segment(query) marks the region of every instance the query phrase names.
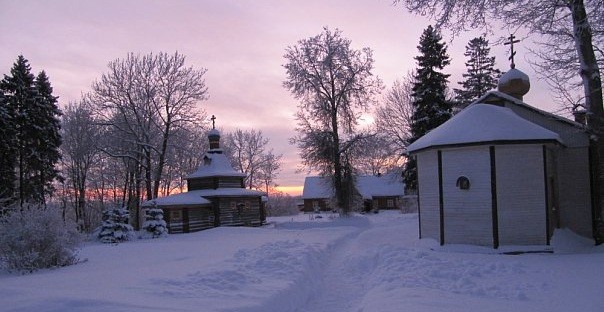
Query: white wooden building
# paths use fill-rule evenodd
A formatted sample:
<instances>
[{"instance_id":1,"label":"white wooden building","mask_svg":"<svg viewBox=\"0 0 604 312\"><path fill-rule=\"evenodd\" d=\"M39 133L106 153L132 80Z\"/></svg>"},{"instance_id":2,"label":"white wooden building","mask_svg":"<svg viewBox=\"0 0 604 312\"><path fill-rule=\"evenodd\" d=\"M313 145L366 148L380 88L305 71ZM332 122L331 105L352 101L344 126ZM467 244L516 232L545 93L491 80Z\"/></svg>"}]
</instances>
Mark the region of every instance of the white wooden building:
<instances>
[{"instance_id":1,"label":"white wooden building","mask_svg":"<svg viewBox=\"0 0 604 312\"><path fill-rule=\"evenodd\" d=\"M446 122L423 136L408 147L408 153L417 159L418 179L420 238L434 238L442 244L471 244L498 247L502 245L548 245L555 228L568 228L585 237L593 238L593 207L591 193L589 149L590 145L589 135L582 124L537 109L523 102L522 97L529 89L528 77L516 69L512 69L501 78L498 91L489 92Z\"/></svg>"}]
</instances>

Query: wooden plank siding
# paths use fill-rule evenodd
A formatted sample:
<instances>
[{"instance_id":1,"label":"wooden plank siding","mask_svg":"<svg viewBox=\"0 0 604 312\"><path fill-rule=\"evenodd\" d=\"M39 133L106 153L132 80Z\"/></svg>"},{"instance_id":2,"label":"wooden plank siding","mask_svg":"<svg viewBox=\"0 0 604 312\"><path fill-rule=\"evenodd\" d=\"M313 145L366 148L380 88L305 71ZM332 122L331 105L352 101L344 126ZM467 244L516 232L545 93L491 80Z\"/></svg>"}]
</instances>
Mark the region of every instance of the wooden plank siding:
<instances>
[{"instance_id":1,"label":"wooden plank siding","mask_svg":"<svg viewBox=\"0 0 604 312\"><path fill-rule=\"evenodd\" d=\"M328 201L327 199L319 198L315 198L313 199L304 199L304 206L303 211L306 212L313 212L315 211L314 206L315 208L314 203L316 202L318 206L320 211L329 211L331 210L329 206Z\"/></svg>"},{"instance_id":2,"label":"wooden plank siding","mask_svg":"<svg viewBox=\"0 0 604 312\"><path fill-rule=\"evenodd\" d=\"M229 188L243 188L243 178L239 177L206 177L208 178L187 179L187 186L189 191L196 190L206 189Z\"/></svg>"},{"instance_id":3,"label":"wooden plank siding","mask_svg":"<svg viewBox=\"0 0 604 312\"><path fill-rule=\"evenodd\" d=\"M214 227L214 214L211 207L181 207L163 208L164 214L164 219L166 222L168 233L172 234L177 233L184 233L200 231Z\"/></svg>"},{"instance_id":4,"label":"wooden plank siding","mask_svg":"<svg viewBox=\"0 0 604 312\"><path fill-rule=\"evenodd\" d=\"M440 241L439 210L439 199L438 178L438 171L437 150L427 150L417 154L418 181L419 197L419 201L421 204L420 215L420 226L421 238L430 238Z\"/></svg>"},{"instance_id":5,"label":"wooden plank siding","mask_svg":"<svg viewBox=\"0 0 604 312\"><path fill-rule=\"evenodd\" d=\"M461 244L471 244L489 246L493 246L492 212L490 162L489 146L475 146L473 147L454 148L442 150L443 185L444 207L444 243ZM467 177L470 182L470 188L465 190L457 187L457 179L462 176Z\"/></svg>"},{"instance_id":6,"label":"wooden plank siding","mask_svg":"<svg viewBox=\"0 0 604 312\"><path fill-rule=\"evenodd\" d=\"M259 226L262 224L261 199L258 197L221 197L212 201L219 205L220 217L219 215L220 225L231 226Z\"/></svg>"},{"instance_id":7,"label":"wooden plank siding","mask_svg":"<svg viewBox=\"0 0 604 312\"><path fill-rule=\"evenodd\" d=\"M563 228L568 228L580 235L587 237L593 237L592 219L591 212L591 191L590 182L589 163L584 160L588 159L588 148L563 148L558 151L557 163L558 179L560 226Z\"/></svg>"},{"instance_id":8,"label":"wooden plank siding","mask_svg":"<svg viewBox=\"0 0 604 312\"><path fill-rule=\"evenodd\" d=\"M546 200L544 175L543 150L541 145L501 145L495 147L497 174L496 182L497 186L497 198L499 233L499 242L503 245L539 245L547 243L546 222Z\"/></svg>"}]
</instances>

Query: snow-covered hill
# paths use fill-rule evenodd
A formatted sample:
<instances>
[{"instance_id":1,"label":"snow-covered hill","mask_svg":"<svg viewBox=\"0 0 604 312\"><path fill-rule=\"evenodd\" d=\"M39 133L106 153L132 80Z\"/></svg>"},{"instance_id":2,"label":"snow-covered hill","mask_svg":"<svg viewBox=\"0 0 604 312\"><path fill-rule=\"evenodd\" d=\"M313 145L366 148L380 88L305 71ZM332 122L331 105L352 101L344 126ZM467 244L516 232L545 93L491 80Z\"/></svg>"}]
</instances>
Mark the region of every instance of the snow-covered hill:
<instances>
[{"instance_id":1,"label":"snow-covered hill","mask_svg":"<svg viewBox=\"0 0 604 312\"><path fill-rule=\"evenodd\" d=\"M388 211L375 215L357 216L345 219L325 217L311 220L308 215L270 219L271 225L261 228L219 228L191 234L172 235L164 239L142 240L116 245L89 244L81 250L80 257L87 260L74 266L19 276L2 273L0 277L0 311L512 311L604 311L604 299L600 292L604 281L604 249L592 247L569 232L559 231L554 237L553 254L502 255L489 248L462 246L440 246L434 241L417 239L417 216Z\"/></svg>"}]
</instances>

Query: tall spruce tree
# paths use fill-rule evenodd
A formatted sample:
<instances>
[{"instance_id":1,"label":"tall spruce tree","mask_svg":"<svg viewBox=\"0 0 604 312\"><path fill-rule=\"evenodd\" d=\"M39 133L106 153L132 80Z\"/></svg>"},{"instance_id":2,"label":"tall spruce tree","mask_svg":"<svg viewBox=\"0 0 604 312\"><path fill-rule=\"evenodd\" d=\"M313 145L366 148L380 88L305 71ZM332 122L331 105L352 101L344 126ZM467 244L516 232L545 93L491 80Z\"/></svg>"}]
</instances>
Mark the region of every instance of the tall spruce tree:
<instances>
[{"instance_id":1,"label":"tall spruce tree","mask_svg":"<svg viewBox=\"0 0 604 312\"><path fill-rule=\"evenodd\" d=\"M44 203L46 194L52 191L51 183L59 175L54 167L59 158L58 147L61 141L58 131L60 126L58 118L60 112L56 104L57 98L52 95L52 88L45 72L40 73L37 79L33 75L28 61L20 54L11 70L10 76L6 75L0 84L6 98L6 108L9 125L7 145L2 148L9 152L7 159L2 161L3 165L2 172L7 171L10 175L2 180L10 189L12 185L15 194L12 196L22 204L26 202L35 203Z\"/></svg>"},{"instance_id":2,"label":"tall spruce tree","mask_svg":"<svg viewBox=\"0 0 604 312\"><path fill-rule=\"evenodd\" d=\"M8 100L4 95L3 91L0 87L0 209L5 205L10 203L12 201L14 194L15 170L15 161L14 152L15 150L13 116L11 112L11 108L8 104Z\"/></svg>"},{"instance_id":3,"label":"tall spruce tree","mask_svg":"<svg viewBox=\"0 0 604 312\"><path fill-rule=\"evenodd\" d=\"M446 93L449 74L441 73L442 69L450 63L446 45L442 40L441 34L430 25L425 29L420 38L420 42L418 48L420 55L415 57L418 65L414 78L415 78L412 90L412 99L413 113L410 126L411 134L408 144L412 143L429 131L437 127L446 121L451 117L452 113L453 102L446 98ZM417 190L417 168L415 159L409 158L405 166L404 179L407 190Z\"/></svg>"},{"instance_id":4,"label":"tall spruce tree","mask_svg":"<svg viewBox=\"0 0 604 312\"><path fill-rule=\"evenodd\" d=\"M59 118L62 114L57 105L57 101L58 97L53 96L53 89L45 71L41 71L36 78L35 86L38 93L37 104L36 121L39 128L37 132L39 138L36 161L36 172L38 179L36 183L36 194L50 194L55 190L51 182L59 177L59 172L55 166L61 158L59 149L62 142L60 132L61 127Z\"/></svg>"},{"instance_id":5,"label":"tall spruce tree","mask_svg":"<svg viewBox=\"0 0 604 312\"><path fill-rule=\"evenodd\" d=\"M490 52L489 43L484 37L478 37L471 40L466 47L466 52L463 54L468 58L465 64L467 68L467 72L462 75L466 80L459 82L463 89L454 89L457 110L461 110L467 106L472 102L490 90L496 88L498 80L501 74L500 70L494 68L495 60L495 56L489 56Z\"/></svg>"}]
</instances>

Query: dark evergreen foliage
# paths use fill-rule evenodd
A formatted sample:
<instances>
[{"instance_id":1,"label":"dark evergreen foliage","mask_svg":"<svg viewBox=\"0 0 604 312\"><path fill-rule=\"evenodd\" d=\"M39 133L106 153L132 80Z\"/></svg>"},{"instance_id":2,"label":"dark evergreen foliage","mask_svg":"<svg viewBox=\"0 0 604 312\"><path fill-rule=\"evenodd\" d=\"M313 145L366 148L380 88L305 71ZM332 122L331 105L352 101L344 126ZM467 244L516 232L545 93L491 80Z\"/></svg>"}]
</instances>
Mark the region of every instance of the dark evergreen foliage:
<instances>
[{"instance_id":1,"label":"dark evergreen foliage","mask_svg":"<svg viewBox=\"0 0 604 312\"><path fill-rule=\"evenodd\" d=\"M0 87L0 207L9 205L14 195L15 169L16 160L15 155L15 140L14 122L13 118L12 107L8 105L8 101Z\"/></svg>"},{"instance_id":2,"label":"dark evergreen foliage","mask_svg":"<svg viewBox=\"0 0 604 312\"><path fill-rule=\"evenodd\" d=\"M60 155L59 148L62 142L60 132L60 120L59 118L62 114L57 105L57 99L59 98L52 95L53 90L48 77L43 70L36 78L35 85L38 92L38 110L35 115L36 123L39 128L36 129L40 137L37 148L37 170L38 177L36 194L51 194L54 190L51 182L59 177L58 171L54 165L60 161Z\"/></svg>"},{"instance_id":3,"label":"dark evergreen foliage","mask_svg":"<svg viewBox=\"0 0 604 312\"><path fill-rule=\"evenodd\" d=\"M495 56L489 56L490 52L489 43L484 37L478 37L471 40L466 47L466 52L463 54L468 58L465 64L467 68L467 72L462 75L466 80L459 82L463 89L454 89L456 102L459 110L463 109L473 101L477 99L488 91L496 88L501 73L499 69L494 69L495 61Z\"/></svg>"},{"instance_id":4,"label":"dark evergreen foliage","mask_svg":"<svg viewBox=\"0 0 604 312\"><path fill-rule=\"evenodd\" d=\"M31 72L31 67L26 59L20 54L11 70L10 75L5 75L0 84L0 89L4 92L5 102L3 113L5 117L1 122L7 126L2 129L2 151L1 170L2 198L13 198L21 202L44 203L46 194L52 192L52 181L58 177L58 173L54 166L60 158L58 148L61 142L59 131L60 123L58 118L61 114L57 106L57 98L52 95L52 88L46 74L42 71L36 79Z\"/></svg>"},{"instance_id":5,"label":"dark evergreen foliage","mask_svg":"<svg viewBox=\"0 0 604 312\"><path fill-rule=\"evenodd\" d=\"M420 38L420 42L418 48L420 55L415 58L417 62L418 66L414 77L415 79L412 90L412 98L413 114L411 120L411 135L408 144L412 143L429 131L437 127L446 121L451 117L453 102L446 98L446 94L448 79L450 75L442 73L441 70L450 63L446 45L442 40L441 35L432 26L428 26L424 31ZM405 164L404 178L407 189L414 190L417 188L417 170L415 161L411 160Z\"/></svg>"}]
</instances>

